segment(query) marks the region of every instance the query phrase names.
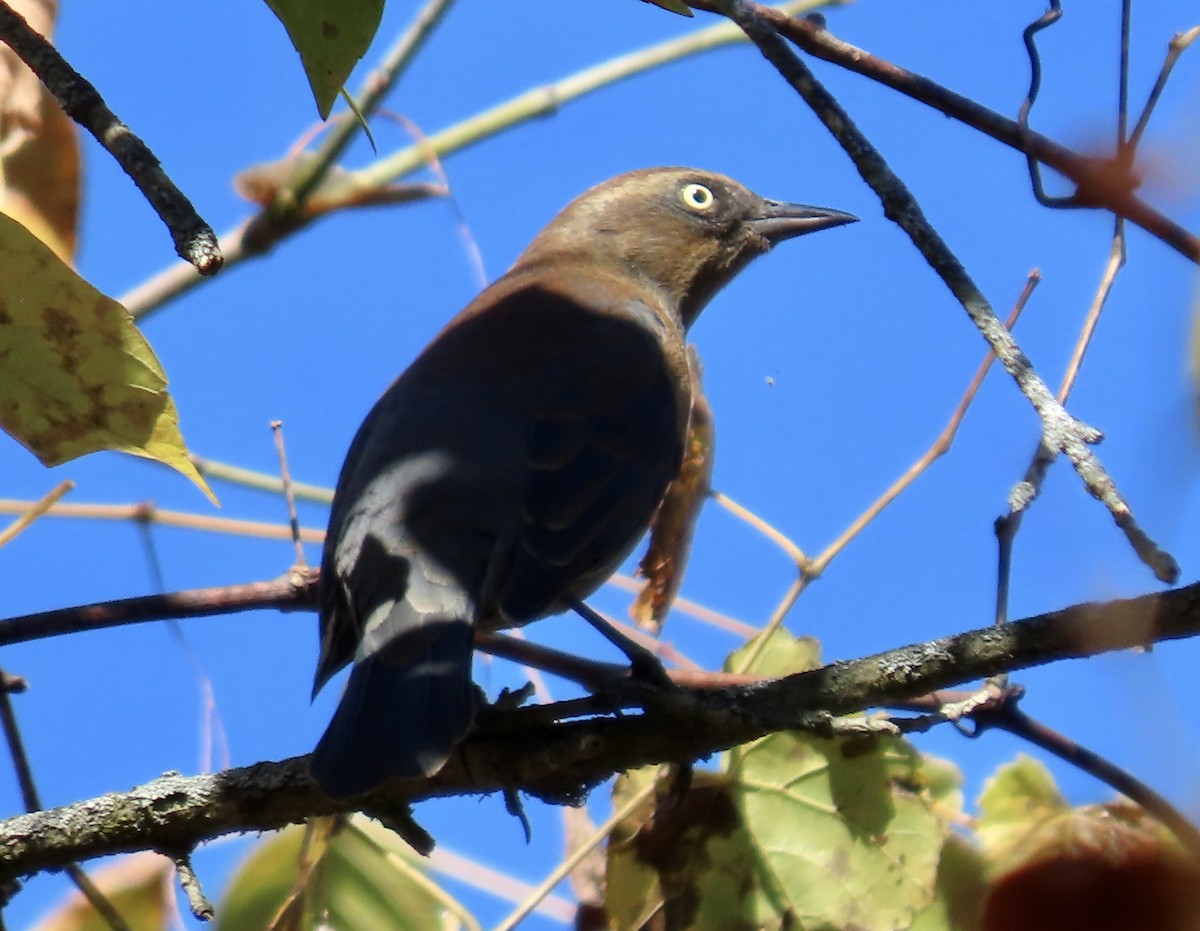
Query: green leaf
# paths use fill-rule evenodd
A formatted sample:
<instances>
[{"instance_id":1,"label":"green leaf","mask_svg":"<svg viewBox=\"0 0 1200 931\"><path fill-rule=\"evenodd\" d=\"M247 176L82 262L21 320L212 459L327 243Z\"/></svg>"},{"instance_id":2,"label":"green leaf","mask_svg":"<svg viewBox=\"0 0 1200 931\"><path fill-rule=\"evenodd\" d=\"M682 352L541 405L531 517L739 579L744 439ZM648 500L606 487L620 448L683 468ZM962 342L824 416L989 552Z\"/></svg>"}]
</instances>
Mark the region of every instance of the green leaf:
<instances>
[{"instance_id":1,"label":"green leaf","mask_svg":"<svg viewBox=\"0 0 1200 931\"><path fill-rule=\"evenodd\" d=\"M760 646L761 634L733 653L724 664L725 670L774 677L780 677L817 668L821 665L819 641L810 637L794 637L784 629L777 629ZM753 662L747 667L743 668L746 656L754 656Z\"/></svg>"},{"instance_id":2,"label":"green leaf","mask_svg":"<svg viewBox=\"0 0 1200 931\"><path fill-rule=\"evenodd\" d=\"M426 863L394 833L362 816L354 816L352 822L331 834L320 859L305 883L302 919L292 926L310 930L322 926L369 931L425 931L431 928L452 929L460 926L429 890L430 882L419 875ZM304 827L292 826L268 838L251 852L232 879L217 910L216 931L243 931L266 928L294 890L300 875Z\"/></svg>"},{"instance_id":3,"label":"green leaf","mask_svg":"<svg viewBox=\"0 0 1200 931\"><path fill-rule=\"evenodd\" d=\"M383 0L266 0L267 4L284 25L293 44L300 56L321 117L327 118L334 102L354 67L366 52L378 29L384 6Z\"/></svg>"},{"instance_id":4,"label":"green leaf","mask_svg":"<svg viewBox=\"0 0 1200 931\"><path fill-rule=\"evenodd\" d=\"M979 804L980 813L975 830L995 875L1023 861L1031 851L1055 844L1054 839L1074 815L1073 810L1060 793L1049 770L1038 761L1022 753L1014 762L1001 767L986 783Z\"/></svg>"},{"instance_id":5,"label":"green leaf","mask_svg":"<svg viewBox=\"0 0 1200 931\"><path fill-rule=\"evenodd\" d=\"M49 467L104 448L159 460L187 476L215 502L211 491L190 461L178 424L178 415L162 367L125 308L90 286L20 223L0 213L0 349L0 425Z\"/></svg>"},{"instance_id":6,"label":"green leaf","mask_svg":"<svg viewBox=\"0 0 1200 931\"><path fill-rule=\"evenodd\" d=\"M781 928L792 918L803 928L854 927L869 931L890 931L908 927L916 914L932 902L943 829L921 789L921 757L899 738L821 738L781 732L730 753L730 772L735 776L738 805L751 838L762 892L756 899L755 927Z\"/></svg>"},{"instance_id":7,"label":"green leaf","mask_svg":"<svg viewBox=\"0 0 1200 931\"><path fill-rule=\"evenodd\" d=\"M931 905L918 914L908 931L977 931L981 926L981 911L988 889L982 855L967 839L950 833L943 844L938 870L935 900Z\"/></svg>"},{"instance_id":8,"label":"green leaf","mask_svg":"<svg viewBox=\"0 0 1200 931\"><path fill-rule=\"evenodd\" d=\"M909 927L917 914L932 904L944 828L934 806L955 804L954 777L944 767L935 767L927 779L922 757L903 740L887 737L821 738L799 733L777 733L731 751L728 758L734 799L747 835L755 876L750 915L754 928L860 928L864 931L891 931ZM812 639L795 638L781 629L760 645L756 639L729 659L728 668L740 668L748 651L758 651L747 671L776 677L813 668L820 664L819 647Z\"/></svg>"}]
</instances>

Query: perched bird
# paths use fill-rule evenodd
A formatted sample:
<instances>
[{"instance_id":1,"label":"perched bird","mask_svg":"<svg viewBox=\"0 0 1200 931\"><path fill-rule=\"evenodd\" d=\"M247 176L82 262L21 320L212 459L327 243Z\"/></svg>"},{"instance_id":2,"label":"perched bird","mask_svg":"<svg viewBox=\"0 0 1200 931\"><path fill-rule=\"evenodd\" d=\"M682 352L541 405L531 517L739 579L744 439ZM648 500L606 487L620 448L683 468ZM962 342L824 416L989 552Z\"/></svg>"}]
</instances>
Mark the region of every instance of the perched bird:
<instances>
[{"instance_id":1,"label":"perched bird","mask_svg":"<svg viewBox=\"0 0 1200 931\"><path fill-rule=\"evenodd\" d=\"M855 221L846 213L767 200L722 175L683 167L632 171L590 189L557 215L506 273L457 315L380 398L358 431L339 476L325 545L320 580L320 652L313 695L344 665L355 661L345 693L311 760L311 774L327 795L340 799L368 791L391 777L431 775L440 769L471 727L477 699L471 676L473 630L517 626L568 609L603 583L639 541L681 462L692 392L685 333L714 294L751 260L781 240Z\"/></svg>"}]
</instances>

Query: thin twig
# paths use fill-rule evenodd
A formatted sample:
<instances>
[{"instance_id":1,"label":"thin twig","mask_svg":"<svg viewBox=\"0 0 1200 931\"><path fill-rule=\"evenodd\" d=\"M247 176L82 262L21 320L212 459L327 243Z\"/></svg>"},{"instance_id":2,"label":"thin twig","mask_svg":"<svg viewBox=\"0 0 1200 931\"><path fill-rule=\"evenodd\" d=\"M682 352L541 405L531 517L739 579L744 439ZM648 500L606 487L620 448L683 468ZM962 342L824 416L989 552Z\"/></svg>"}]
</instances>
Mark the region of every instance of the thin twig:
<instances>
[{"instance_id":1,"label":"thin twig","mask_svg":"<svg viewBox=\"0 0 1200 931\"><path fill-rule=\"evenodd\" d=\"M1121 23L1119 61L1118 114L1117 136L1118 152L1125 150L1128 139L1128 112L1131 15L1132 0L1121 0Z\"/></svg>"},{"instance_id":2,"label":"thin twig","mask_svg":"<svg viewBox=\"0 0 1200 931\"><path fill-rule=\"evenodd\" d=\"M774 543L803 571L810 565L810 560L800 547L793 542L787 535L747 508L721 492L714 490L709 493L712 500Z\"/></svg>"},{"instance_id":3,"label":"thin twig","mask_svg":"<svg viewBox=\"0 0 1200 931\"><path fill-rule=\"evenodd\" d=\"M365 817L360 814L347 820L347 829L353 831L365 842L371 845L400 871L409 882L422 891L458 920L465 931L481 931L481 925L464 905L450 895L448 891L429 877L425 869L416 865L412 860L396 853L394 849L381 845L377 837L365 829L358 819ZM495 894L494 890L488 890Z\"/></svg>"},{"instance_id":4,"label":"thin twig","mask_svg":"<svg viewBox=\"0 0 1200 931\"><path fill-rule=\"evenodd\" d=\"M192 914L201 921L210 921L215 915L215 910L205 895L201 883L193 868L189 857L183 856L174 859L177 875L188 902Z\"/></svg>"},{"instance_id":5,"label":"thin twig","mask_svg":"<svg viewBox=\"0 0 1200 931\"><path fill-rule=\"evenodd\" d=\"M288 526L254 521L214 517L158 508L150 503L138 504L110 505L90 504L52 505L44 515L55 518L127 521L274 540L291 539L292 531ZM672 609L745 639L759 632L759 628L683 597L677 597ZM204 465L197 468L205 475L272 492L282 492L282 483L277 477L201 459ZM331 501L333 493L319 486L302 483L292 483L297 496L327 504ZM16 499L0 499L0 514L25 514L35 502ZM615 575L606 583L625 591L638 592L641 583L627 576ZM324 530L301 527L300 536L304 543L321 544L324 538Z\"/></svg>"},{"instance_id":6,"label":"thin twig","mask_svg":"<svg viewBox=\"0 0 1200 931\"><path fill-rule=\"evenodd\" d=\"M392 89L453 3L453 0L427 0L405 31L385 55L381 64L367 76L356 98L357 107L366 118L375 112ZM277 216L281 212L298 212L329 170L345 152L358 129L357 120L343 119L336 122L315 153L315 158L308 162L287 187L280 191L270 211Z\"/></svg>"},{"instance_id":7,"label":"thin twig","mask_svg":"<svg viewBox=\"0 0 1200 931\"><path fill-rule=\"evenodd\" d=\"M42 806L11 700L9 688L0 689L0 727L4 732L25 808L29 813L39 811ZM69 862L64 867L72 881L101 918L115 931L131 931L128 925L105 896L75 862ZM0 670L0 679L7 676Z\"/></svg>"},{"instance_id":8,"label":"thin twig","mask_svg":"<svg viewBox=\"0 0 1200 931\"><path fill-rule=\"evenodd\" d=\"M942 432L924 454L882 495L831 544L811 562L809 571L816 575L822 574L831 562L848 544L859 533L939 458L948 452L968 409L982 384L987 373L995 359L995 353L989 350L981 362ZM1041 278L1040 272L1035 269L1029 273L1026 282L1005 323L1007 330L1013 328Z\"/></svg>"},{"instance_id":9,"label":"thin twig","mask_svg":"<svg viewBox=\"0 0 1200 931\"><path fill-rule=\"evenodd\" d=\"M887 217L898 224L955 296L1041 418L1044 443L1066 454L1090 493L1104 503L1138 555L1160 580L1171 582L1178 577L1179 567L1171 555L1160 549L1137 524L1127 504L1091 448L1103 435L1070 415L1055 398L952 251L924 216L915 198L857 127L841 106L814 77L767 20L757 13L758 6L745 0L722 0L712 3L741 26L763 54L812 109L851 158L862 176L882 200Z\"/></svg>"},{"instance_id":10,"label":"thin twig","mask_svg":"<svg viewBox=\"0 0 1200 931\"><path fill-rule=\"evenodd\" d=\"M253 489L277 493L283 493L283 483L279 477L268 473L231 465L191 453L188 457L198 471L207 479L214 479ZM292 489L296 498L327 505L332 502L333 494L332 489L314 484L292 481Z\"/></svg>"},{"instance_id":11,"label":"thin twig","mask_svg":"<svg viewBox=\"0 0 1200 931\"><path fill-rule=\"evenodd\" d=\"M45 513L45 517L80 519L126 521L274 540L289 540L293 535L289 526L264 522L215 517L159 508L149 502L138 504L59 504L51 506ZM31 502L17 499L0 499L0 514L21 514L31 506ZM311 528L302 528L300 532L302 541L320 544L324 537L324 531Z\"/></svg>"},{"instance_id":12,"label":"thin twig","mask_svg":"<svg viewBox=\"0 0 1200 931\"><path fill-rule=\"evenodd\" d=\"M714 610L682 596L676 596L671 610L685 614L701 622L725 631L743 639L753 636L759 632L760 628ZM607 584L627 592L637 593L643 584L638 580L626 575L616 574L608 579Z\"/></svg>"},{"instance_id":13,"label":"thin twig","mask_svg":"<svg viewBox=\"0 0 1200 931\"><path fill-rule=\"evenodd\" d=\"M810 559L786 535L736 503L717 493L713 495L718 502L762 532L792 556L796 563L799 574L763 629L763 636L758 638L739 666L738 671L743 671L751 666L765 645L770 634L780 626L801 594L813 580L821 575L836 556L873 520L935 461L949 449L959 426L995 357L995 353L988 351L945 428L926 453L832 543L817 557ZM1008 329L1014 326L1040 278L1040 274L1035 270L1029 274L1024 288L1006 322Z\"/></svg>"},{"instance_id":14,"label":"thin twig","mask_svg":"<svg viewBox=\"0 0 1200 931\"><path fill-rule=\"evenodd\" d=\"M1059 21L1062 17L1061 0L1050 0L1050 5L1046 12L1026 28L1022 34L1030 65L1030 87L1019 109L1017 123L1027 145L1030 134L1028 123L1029 116L1040 92L1042 70L1040 56L1035 40L1037 33ZM1032 190L1038 202L1046 207L1061 208L1076 206L1074 197L1050 197L1045 192L1040 169L1041 163L1028 146L1025 151Z\"/></svg>"},{"instance_id":15,"label":"thin twig","mask_svg":"<svg viewBox=\"0 0 1200 931\"><path fill-rule=\"evenodd\" d=\"M755 663L773 634L781 626L800 596L814 578L800 569L798 576L792 583L759 634L752 640L750 648L734 668L734 673L744 673Z\"/></svg>"},{"instance_id":16,"label":"thin twig","mask_svg":"<svg viewBox=\"0 0 1200 931\"><path fill-rule=\"evenodd\" d=\"M994 526L998 544L998 572L995 623L1007 621L1013 546L1026 510L1039 495L1050 467L1057 457L1057 452L1042 442L1038 446L1022 479L1010 493L1009 512L997 519ZM1065 404L1075 383L1096 328L1119 271L1125 262L1124 220L1117 217L1108 261L1078 338L1056 397L1060 404Z\"/></svg>"},{"instance_id":17,"label":"thin twig","mask_svg":"<svg viewBox=\"0 0 1200 931\"><path fill-rule=\"evenodd\" d=\"M430 867L442 875L506 901L515 904L523 900L532 888L532 884L519 879L508 872L486 866L474 859L439 846L430 854ZM536 910L540 914L569 928L577 913L577 904L559 895L550 895L545 898Z\"/></svg>"},{"instance_id":18,"label":"thin twig","mask_svg":"<svg viewBox=\"0 0 1200 931\"><path fill-rule=\"evenodd\" d=\"M22 510L18 512L19 516L10 525L0 532L0 547L4 546L14 539L40 517L49 512L52 507L68 493L75 488L75 483L70 480L64 480L39 500L28 505Z\"/></svg>"},{"instance_id":19,"label":"thin twig","mask_svg":"<svg viewBox=\"0 0 1200 931\"><path fill-rule=\"evenodd\" d=\"M222 615L263 608L272 608L283 611L315 609L316 569L302 569L272 581L178 591L159 595L142 596L55 610L0 620L0 645L22 642L78 632L176 618Z\"/></svg>"},{"instance_id":20,"label":"thin twig","mask_svg":"<svg viewBox=\"0 0 1200 931\"><path fill-rule=\"evenodd\" d=\"M1137 150L1154 109L1167 83L1171 72L1180 56L1200 35L1200 26L1196 26L1186 32L1176 34L1168 44L1167 54L1155 84L1150 93L1146 104L1129 140L1130 149Z\"/></svg>"},{"instance_id":21,"label":"thin twig","mask_svg":"<svg viewBox=\"0 0 1200 931\"><path fill-rule=\"evenodd\" d=\"M222 267L222 256L212 229L201 219L188 199L167 176L153 152L109 109L94 86L74 70L50 43L30 27L24 18L0 0L0 37L39 78L68 116L88 131L116 160L133 181L168 228L172 236L177 254L188 262L202 275L213 275Z\"/></svg>"},{"instance_id":22,"label":"thin twig","mask_svg":"<svg viewBox=\"0 0 1200 931\"><path fill-rule=\"evenodd\" d=\"M276 420L271 422L271 426L280 468L280 477L289 520L289 524L296 555L295 565L302 568L308 566L301 536L301 528L293 491L282 427L282 421Z\"/></svg>"}]
</instances>

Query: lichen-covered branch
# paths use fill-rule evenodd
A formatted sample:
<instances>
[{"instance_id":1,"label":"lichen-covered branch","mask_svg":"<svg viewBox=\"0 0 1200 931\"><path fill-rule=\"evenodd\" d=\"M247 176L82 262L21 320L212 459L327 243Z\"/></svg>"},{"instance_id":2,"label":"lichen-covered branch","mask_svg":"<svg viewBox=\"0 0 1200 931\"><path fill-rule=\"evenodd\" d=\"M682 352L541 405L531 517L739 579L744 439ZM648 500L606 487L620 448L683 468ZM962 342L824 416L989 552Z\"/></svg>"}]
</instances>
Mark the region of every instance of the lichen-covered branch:
<instances>
[{"instance_id":1,"label":"lichen-covered branch","mask_svg":"<svg viewBox=\"0 0 1200 931\"><path fill-rule=\"evenodd\" d=\"M653 690L630 681L626 695L613 696L615 704L643 706L644 714L551 722L546 706L489 712L449 764L431 780L397 781L357 802L362 809L387 821L402 821L408 803L430 797L518 789L554 802L575 802L591 787L615 772L655 762L695 759L782 729L821 728L828 716L883 705L993 674L1200 633L1200 582L1186 587L1134 599L1081 605L1007 625L990 627L762 683L714 689ZM202 841L228 833L268 830L345 808L325 798L308 778L304 756L189 778L170 773L138 788L0 822L0 881L103 855L153 848L178 858Z\"/></svg>"}]
</instances>

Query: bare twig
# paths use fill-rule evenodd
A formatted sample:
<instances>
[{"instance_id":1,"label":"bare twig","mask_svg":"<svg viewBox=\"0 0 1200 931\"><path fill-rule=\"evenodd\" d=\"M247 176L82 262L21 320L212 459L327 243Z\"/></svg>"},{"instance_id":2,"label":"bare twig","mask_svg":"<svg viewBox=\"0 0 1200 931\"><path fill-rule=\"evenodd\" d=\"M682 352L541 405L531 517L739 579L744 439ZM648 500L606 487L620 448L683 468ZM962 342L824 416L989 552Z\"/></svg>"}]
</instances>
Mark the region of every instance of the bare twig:
<instances>
[{"instance_id":1,"label":"bare twig","mask_svg":"<svg viewBox=\"0 0 1200 931\"><path fill-rule=\"evenodd\" d=\"M852 539L936 461L948 451L966 414L995 358L995 354L989 351L981 362L942 432L924 454L882 495L831 544L812 561L809 571L816 575L820 575ZM1030 272L1025 284L1005 323L1005 327L1010 330L1014 327L1035 288L1042 278L1036 269Z\"/></svg>"},{"instance_id":2,"label":"bare twig","mask_svg":"<svg viewBox=\"0 0 1200 931\"><path fill-rule=\"evenodd\" d=\"M1165 87L1171 73L1178 59L1187 48L1200 37L1200 26L1196 26L1186 32L1176 34L1168 44L1168 52L1155 84L1150 93L1146 104L1129 140L1130 149L1136 149L1139 145L1154 109Z\"/></svg>"},{"instance_id":3,"label":"bare twig","mask_svg":"<svg viewBox=\"0 0 1200 931\"><path fill-rule=\"evenodd\" d=\"M0 532L0 547L4 546L14 539L40 517L48 512L63 497L76 487L72 480L64 480L39 500L28 504L25 508L18 512L19 516L10 525Z\"/></svg>"},{"instance_id":4,"label":"bare twig","mask_svg":"<svg viewBox=\"0 0 1200 931\"><path fill-rule=\"evenodd\" d=\"M279 477L267 473L231 465L191 453L189 458L198 471L206 478L229 482L241 486L269 492L283 493L283 482ZM295 498L328 505L332 502L333 494L331 489L318 485L292 481L292 488Z\"/></svg>"},{"instance_id":5,"label":"bare twig","mask_svg":"<svg viewBox=\"0 0 1200 931\"><path fill-rule=\"evenodd\" d=\"M801 548L791 540L788 536L755 513L723 493L713 489L710 495L713 501L750 526L778 546L799 568L802 572L806 570L811 561Z\"/></svg>"},{"instance_id":6,"label":"bare twig","mask_svg":"<svg viewBox=\"0 0 1200 931\"><path fill-rule=\"evenodd\" d=\"M134 182L170 231L178 254L203 275L214 275L222 266L222 258L215 234L199 216L188 199L171 181L152 152L107 106L94 86L74 70L48 41L32 29L21 15L0 0L0 37L38 77L55 98L66 114L86 129L117 161Z\"/></svg>"},{"instance_id":7,"label":"bare twig","mask_svg":"<svg viewBox=\"0 0 1200 931\"><path fill-rule=\"evenodd\" d=\"M174 859L177 875L188 902L190 910L197 919L204 921L210 921L215 915L215 910L205 895L201 883L193 868L189 857L183 856Z\"/></svg>"},{"instance_id":8,"label":"bare twig","mask_svg":"<svg viewBox=\"0 0 1200 931\"><path fill-rule=\"evenodd\" d=\"M97 504L56 504L45 511L45 517L128 521L275 540L291 540L292 532L288 526L263 522L214 517L158 508L149 502L138 504L101 505ZM21 514L30 507L31 502L12 499L0 499L0 513ZM303 542L322 543L324 531L304 527L300 532Z\"/></svg>"},{"instance_id":9,"label":"bare twig","mask_svg":"<svg viewBox=\"0 0 1200 931\"><path fill-rule=\"evenodd\" d=\"M176 618L220 615L264 608L274 608L281 611L315 609L315 589L318 573L316 569L298 569L273 581L183 591L118 600L32 614L0 621L0 645L22 642L83 631Z\"/></svg>"},{"instance_id":10,"label":"bare twig","mask_svg":"<svg viewBox=\"0 0 1200 931\"><path fill-rule=\"evenodd\" d=\"M1028 146L1030 132L1028 122L1030 113L1040 92L1042 70L1040 57L1035 40L1037 33L1059 21L1062 17L1061 0L1051 0L1046 12L1026 28L1022 34L1030 65L1030 84L1028 92L1019 109L1017 122L1026 146L1025 151L1032 189L1036 199L1044 206L1058 208L1075 206L1074 197L1049 197L1045 192L1040 169L1041 163Z\"/></svg>"},{"instance_id":11,"label":"bare twig","mask_svg":"<svg viewBox=\"0 0 1200 931\"><path fill-rule=\"evenodd\" d=\"M280 470L280 477L289 520L289 524L296 555L295 566L302 568L308 566L301 536L301 529L291 480L282 428L282 421L276 420L271 423Z\"/></svg>"},{"instance_id":12,"label":"bare twig","mask_svg":"<svg viewBox=\"0 0 1200 931\"><path fill-rule=\"evenodd\" d=\"M3 730L10 753L25 807L28 812L36 812L43 807L33 778L32 771L17 722L8 688L0 689L0 726ZM132 931L114 907L74 860L61 865L75 885L101 918L115 931ZM1 670L0 677L7 677Z\"/></svg>"},{"instance_id":13,"label":"bare twig","mask_svg":"<svg viewBox=\"0 0 1200 931\"><path fill-rule=\"evenodd\" d=\"M924 455L819 555L811 559L783 533L751 512L724 496L714 492L714 499L779 545L796 563L798 575L764 627L763 634L743 658L738 669L745 670L751 666L765 645L769 634L778 628L808 585L822 574L835 557L873 520L935 461L948 450L966 411L978 390L995 356L989 350L942 433ZM1011 330L1041 277L1035 269L1030 275L1006 323Z\"/></svg>"},{"instance_id":14,"label":"bare twig","mask_svg":"<svg viewBox=\"0 0 1200 931\"><path fill-rule=\"evenodd\" d=\"M926 219L917 201L836 101L781 38L769 20L758 14L759 5L743 0L705 1L739 24L764 55L813 110L855 163L856 168L881 199L887 216L898 224L955 296L1040 417L1045 445L1065 453L1090 493L1104 503L1138 555L1160 580L1169 582L1178 578L1178 566L1169 554L1161 550L1137 524L1124 498L1089 446L1101 440L1101 433L1071 416L1054 397L952 251Z\"/></svg>"},{"instance_id":15,"label":"bare twig","mask_svg":"<svg viewBox=\"0 0 1200 931\"><path fill-rule=\"evenodd\" d=\"M995 623L1000 624L1007 620L1010 589L1013 545L1023 520L1024 511L1038 495L1050 466L1057 457L1057 452L1041 442L1035 452L1024 478L1011 495L1009 512L995 522L995 530L998 542L998 572ZM1075 383L1105 304L1119 271L1125 264L1126 255L1123 217L1117 214L1108 264L1078 339L1056 398L1060 404L1065 404ZM1130 178L1135 147L1127 145L1129 46L1131 2L1123 0L1119 68L1116 162ZM1058 0L1051 0L1051 7L1043 17L1025 30L1024 36L1031 63L1031 89L1021 109L1020 121L1023 129L1028 131L1027 118L1040 84L1040 61L1034 41L1034 33L1062 17ZM1070 206L1077 198L1053 202L1045 196L1037 164L1030 158L1029 171L1037 199L1047 206ZM984 686L1002 689L1007 696L1005 674ZM1005 703L1015 707L1015 699Z\"/></svg>"},{"instance_id":16,"label":"bare twig","mask_svg":"<svg viewBox=\"0 0 1200 931\"><path fill-rule=\"evenodd\" d=\"M606 840L613 830L642 806L655 793L656 787L654 781L633 795L623 806L613 811L609 818L597 828L591 837L575 849L555 867L518 907L494 927L493 931L511 931L533 911L570 873L593 850Z\"/></svg>"}]
</instances>

